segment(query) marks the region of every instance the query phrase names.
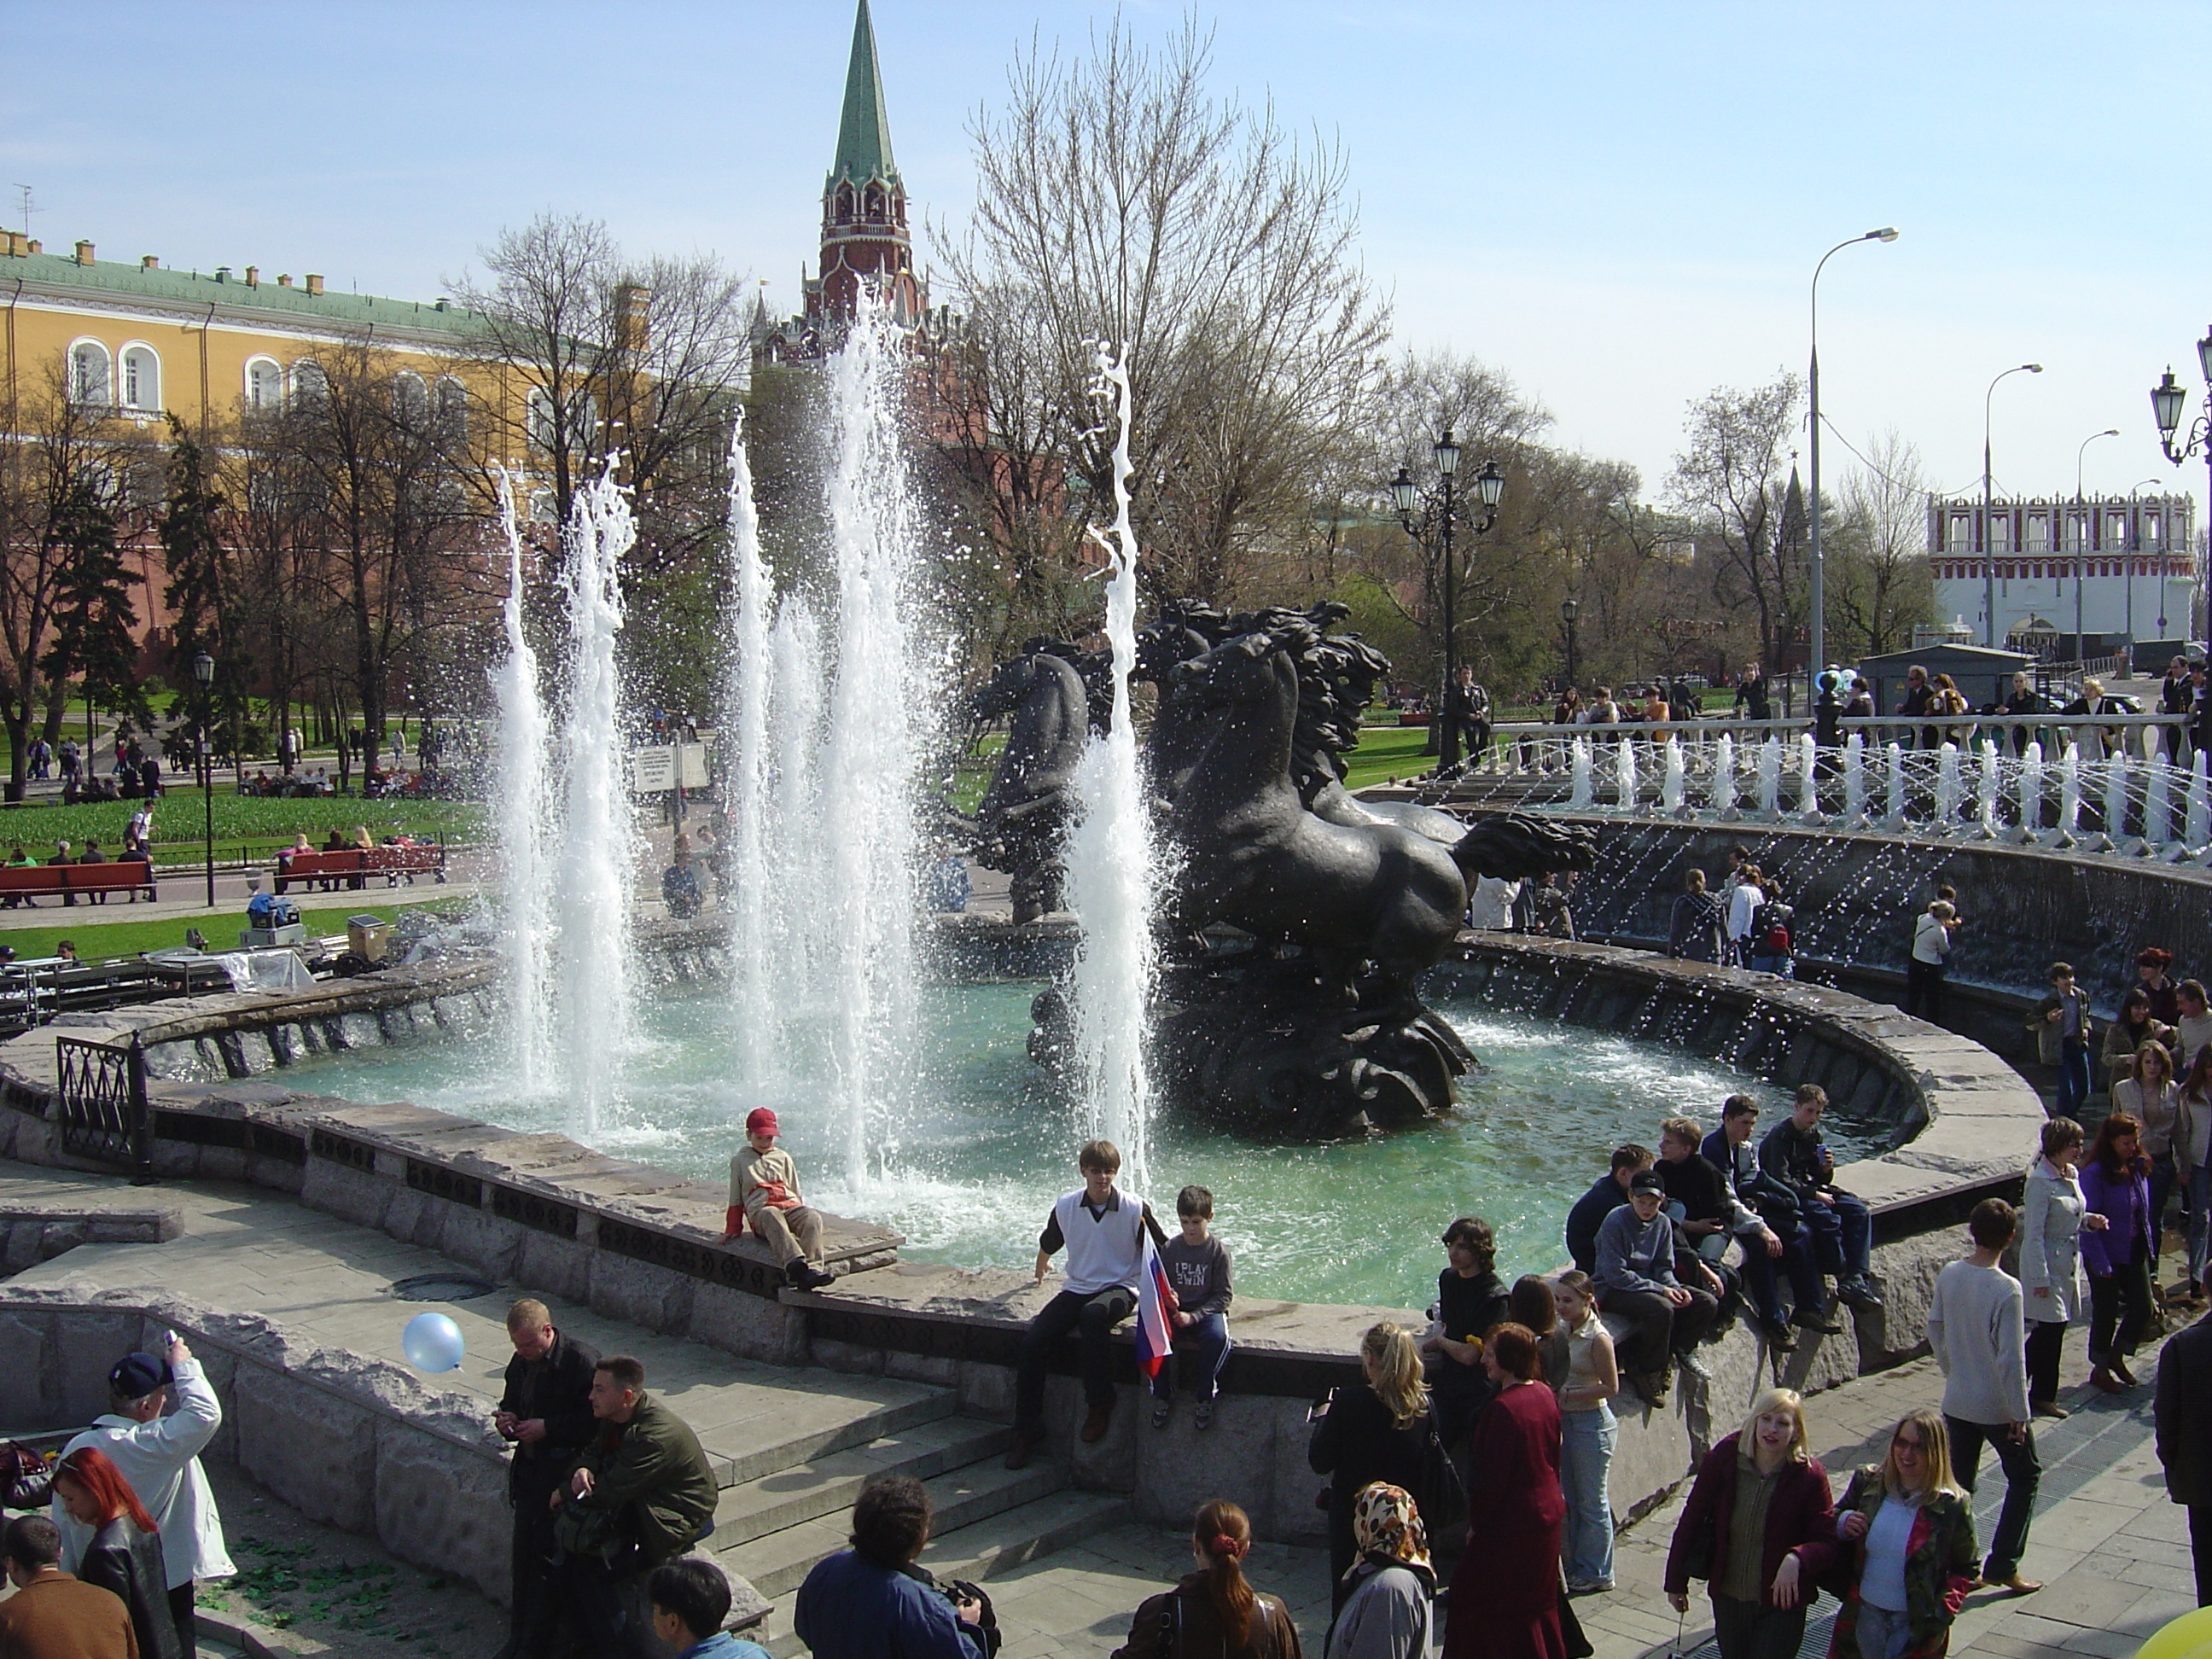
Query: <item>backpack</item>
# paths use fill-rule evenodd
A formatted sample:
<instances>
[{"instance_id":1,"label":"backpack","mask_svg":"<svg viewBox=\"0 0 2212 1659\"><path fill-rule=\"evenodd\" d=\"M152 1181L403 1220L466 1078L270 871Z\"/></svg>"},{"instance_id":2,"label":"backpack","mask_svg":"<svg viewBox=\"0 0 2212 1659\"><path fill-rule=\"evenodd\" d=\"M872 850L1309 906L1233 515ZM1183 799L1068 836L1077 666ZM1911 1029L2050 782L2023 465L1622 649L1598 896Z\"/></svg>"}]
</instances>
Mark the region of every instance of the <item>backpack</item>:
<instances>
[{"instance_id":1,"label":"backpack","mask_svg":"<svg viewBox=\"0 0 2212 1659\"><path fill-rule=\"evenodd\" d=\"M1788 927L1778 921L1767 929L1762 939L1760 954L1771 957L1787 956L1790 953L1791 941Z\"/></svg>"}]
</instances>

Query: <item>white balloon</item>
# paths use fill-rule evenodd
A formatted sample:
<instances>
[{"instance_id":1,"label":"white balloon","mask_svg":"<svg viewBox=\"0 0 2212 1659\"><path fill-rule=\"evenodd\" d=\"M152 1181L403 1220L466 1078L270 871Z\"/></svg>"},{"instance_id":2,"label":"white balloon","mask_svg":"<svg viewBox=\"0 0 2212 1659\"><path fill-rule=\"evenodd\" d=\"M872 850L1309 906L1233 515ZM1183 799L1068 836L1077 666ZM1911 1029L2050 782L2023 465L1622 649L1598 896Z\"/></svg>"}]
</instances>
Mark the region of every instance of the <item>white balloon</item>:
<instances>
[{"instance_id":1,"label":"white balloon","mask_svg":"<svg viewBox=\"0 0 2212 1659\"><path fill-rule=\"evenodd\" d=\"M424 1372L439 1373L456 1370L463 1362L465 1341L461 1329L447 1315L427 1311L414 1317L406 1325L403 1336L403 1350L410 1364Z\"/></svg>"}]
</instances>

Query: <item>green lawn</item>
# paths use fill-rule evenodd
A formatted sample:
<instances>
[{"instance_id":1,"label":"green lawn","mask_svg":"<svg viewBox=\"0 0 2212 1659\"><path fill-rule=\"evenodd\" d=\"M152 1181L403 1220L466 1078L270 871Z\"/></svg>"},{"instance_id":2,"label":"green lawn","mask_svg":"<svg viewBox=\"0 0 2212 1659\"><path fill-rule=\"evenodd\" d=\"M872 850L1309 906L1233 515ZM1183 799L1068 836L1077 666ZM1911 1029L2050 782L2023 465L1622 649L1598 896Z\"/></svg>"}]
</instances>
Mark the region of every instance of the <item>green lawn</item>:
<instances>
[{"instance_id":1,"label":"green lawn","mask_svg":"<svg viewBox=\"0 0 2212 1659\"><path fill-rule=\"evenodd\" d=\"M1425 727L1369 726L1363 731L1359 745L1343 757L1346 768L1346 787L1355 790L1395 779L1405 780L1432 768L1436 758L1421 752L1429 738Z\"/></svg>"},{"instance_id":2,"label":"green lawn","mask_svg":"<svg viewBox=\"0 0 2212 1659\"><path fill-rule=\"evenodd\" d=\"M88 918L131 909L120 895L104 906L84 904L64 911L51 899L41 899L38 913L52 918L52 925L0 927L0 944L10 945L22 959L52 957L59 939L74 941L80 957L88 960L133 957L152 950L184 947L187 928L198 927L213 950L235 946L237 932L246 926L242 906L234 915L88 921ZM312 936L343 933L349 916L370 914L390 922L402 908L422 908L380 894L362 894L363 902L301 909L301 918Z\"/></svg>"},{"instance_id":3,"label":"green lawn","mask_svg":"<svg viewBox=\"0 0 2212 1659\"><path fill-rule=\"evenodd\" d=\"M258 857L289 845L303 831L319 846L333 828L348 832L364 824L376 837L404 832L436 841L477 839L483 818L481 805L465 801L368 800L346 797L289 799L240 796L219 783L214 793L214 836L218 861L236 861L241 847ZM19 842L36 857L49 854L56 840L67 839L80 851L87 839L97 837L110 853L121 845L124 831L138 803L124 801L71 805L23 804L0 811L0 852ZM194 862L204 845L205 806L198 789L173 787L156 804L153 856L157 865Z\"/></svg>"}]
</instances>

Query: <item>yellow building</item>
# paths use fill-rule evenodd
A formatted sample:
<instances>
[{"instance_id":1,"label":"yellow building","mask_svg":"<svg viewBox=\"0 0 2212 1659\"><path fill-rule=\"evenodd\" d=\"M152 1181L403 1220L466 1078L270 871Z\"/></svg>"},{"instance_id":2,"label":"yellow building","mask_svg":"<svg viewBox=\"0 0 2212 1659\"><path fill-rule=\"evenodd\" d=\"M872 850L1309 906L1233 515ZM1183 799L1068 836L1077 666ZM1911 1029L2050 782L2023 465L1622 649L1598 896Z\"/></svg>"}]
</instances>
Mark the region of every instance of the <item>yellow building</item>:
<instances>
[{"instance_id":1,"label":"yellow building","mask_svg":"<svg viewBox=\"0 0 2212 1659\"><path fill-rule=\"evenodd\" d=\"M463 337L471 314L442 300L420 302L329 292L320 275L264 276L256 265L205 273L165 269L151 254L133 264L98 260L92 242L78 241L70 255L51 254L19 233L0 232L0 391L10 409L39 395L55 364L64 363L71 398L150 427L171 412L193 427L221 422L240 410L271 409L318 372L316 351L342 343L392 354L402 395L459 400L466 380L483 396L484 370L462 362Z\"/></svg>"}]
</instances>

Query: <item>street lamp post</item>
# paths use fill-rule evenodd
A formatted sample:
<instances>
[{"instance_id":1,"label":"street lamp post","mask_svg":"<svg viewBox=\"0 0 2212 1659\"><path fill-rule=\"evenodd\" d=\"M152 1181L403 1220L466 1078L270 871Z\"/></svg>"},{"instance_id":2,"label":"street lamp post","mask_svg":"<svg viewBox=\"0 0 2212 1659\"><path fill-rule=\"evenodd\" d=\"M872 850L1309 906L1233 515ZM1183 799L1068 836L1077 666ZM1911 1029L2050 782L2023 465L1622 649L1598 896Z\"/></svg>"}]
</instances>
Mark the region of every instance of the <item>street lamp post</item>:
<instances>
[{"instance_id":1,"label":"street lamp post","mask_svg":"<svg viewBox=\"0 0 2212 1659\"><path fill-rule=\"evenodd\" d=\"M2087 444L2099 439L2119 435L2118 428L2108 428L2086 437L2077 447L2077 476L2075 501L2075 658L2083 663L2087 660L2083 628L2083 568L2089 534L2089 520L2085 512L2082 481L2082 460Z\"/></svg>"},{"instance_id":2,"label":"street lamp post","mask_svg":"<svg viewBox=\"0 0 2212 1659\"><path fill-rule=\"evenodd\" d=\"M1893 242L1900 234L1895 227L1884 227L1843 241L1830 249L1816 264L1811 284L1811 349L1809 370L1811 493L1808 561L1809 566L1812 671L1815 676L1826 665L1825 628L1825 591L1820 481L1820 374L1817 338L1817 301L1819 276L1828 258L1843 248L1867 241Z\"/></svg>"},{"instance_id":3,"label":"street lamp post","mask_svg":"<svg viewBox=\"0 0 2212 1659\"><path fill-rule=\"evenodd\" d=\"M200 714L198 740L199 769L204 810L206 904L211 908L216 905L215 870L212 847L212 768L210 734L211 728L211 687L216 665L210 653L201 650L192 660L192 672L199 690Z\"/></svg>"},{"instance_id":4,"label":"street lamp post","mask_svg":"<svg viewBox=\"0 0 2212 1659\"><path fill-rule=\"evenodd\" d=\"M1577 626L1579 611L1578 601L1571 596L1561 600L1559 611L1565 630L1566 647L1565 661L1565 673L1567 687L1571 690L1577 683Z\"/></svg>"},{"instance_id":5,"label":"street lamp post","mask_svg":"<svg viewBox=\"0 0 2212 1659\"><path fill-rule=\"evenodd\" d=\"M1985 580L1984 645L1993 647L1996 642L1995 633L1995 574L1990 423L1991 398L1996 384L2011 374L2024 372L2039 374L2044 370L2040 363L2026 363L2002 372L1992 380L1985 392L1984 504L1982 531Z\"/></svg>"},{"instance_id":6,"label":"street lamp post","mask_svg":"<svg viewBox=\"0 0 2212 1659\"><path fill-rule=\"evenodd\" d=\"M2177 448L2176 439L2187 395L2177 383L2170 366L2151 395L2163 453L2176 468L2201 449L2205 455L2208 467L2208 517L2212 517L2212 327L2206 335L2196 343L2201 368L2207 384L2206 412L2191 425L2186 439ZM2163 550L2172 539L2171 513L2164 515L2160 586L2162 635L2164 631L2166 576Z\"/></svg>"},{"instance_id":7,"label":"street lamp post","mask_svg":"<svg viewBox=\"0 0 2212 1659\"><path fill-rule=\"evenodd\" d=\"M1418 544L1425 546L1431 537L1440 535L1442 550L1442 628L1444 694L1436 711L1439 775L1449 773L1460 762L1458 723L1447 711L1456 682L1456 582L1455 527L1466 506L1455 494L1455 473L1461 453L1449 426L1431 447L1439 480L1436 491L1423 491L1403 465L1389 486L1401 526ZM1474 480L1474 491L1479 512L1467 520L1471 535L1479 537L1494 526L1504 480L1494 462L1486 462Z\"/></svg>"}]
</instances>

